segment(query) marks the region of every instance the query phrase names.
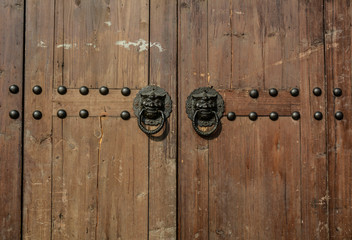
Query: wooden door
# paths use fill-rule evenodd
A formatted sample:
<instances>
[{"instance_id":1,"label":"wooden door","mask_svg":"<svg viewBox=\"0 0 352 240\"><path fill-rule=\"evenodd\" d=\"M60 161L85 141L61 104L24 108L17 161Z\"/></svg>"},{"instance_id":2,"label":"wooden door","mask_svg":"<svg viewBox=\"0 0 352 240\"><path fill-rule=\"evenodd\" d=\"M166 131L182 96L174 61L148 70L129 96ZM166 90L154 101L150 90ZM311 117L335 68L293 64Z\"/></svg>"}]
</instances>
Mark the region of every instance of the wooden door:
<instances>
[{"instance_id":1,"label":"wooden door","mask_svg":"<svg viewBox=\"0 0 352 240\"><path fill-rule=\"evenodd\" d=\"M176 109L168 120L168 136L153 141L139 129L133 113L133 100L140 89L150 84L162 87L171 95L172 99L176 99L176 3L172 1L136 0L66 1L28 0L26 4L26 61L24 155L23 239L150 239L174 239L176 231ZM131 113L131 119L125 121L119 116L123 110ZM120 90L127 86L131 91L131 95L123 96ZM110 90L107 95L100 94L99 88L105 86ZM67 117L62 119L57 116L58 110L65 110ZM83 118L78 115L82 109L87 110L89 117ZM34 93L32 88L37 85L42 88L41 93ZM81 86L86 87L90 93L80 94ZM68 91L59 93L63 85Z\"/></svg>"},{"instance_id":2,"label":"wooden door","mask_svg":"<svg viewBox=\"0 0 352 240\"><path fill-rule=\"evenodd\" d=\"M184 0L180 1L144 0L37 0L17 1L0 0L0 239L227 239L352 239L351 98L351 43L352 7L349 0L288 0ZM139 129L133 108L133 101L139 91L148 85L159 86L171 95L173 111L161 133L149 137ZM202 87L211 87L223 97L225 109L218 131L209 137L202 137L197 134L186 111L186 100L193 91ZM120 116L126 110L130 113L130 119ZM131 90L131 94L121 94L125 87ZM258 97L249 96L252 90L257 90ZM18 92L8 89L13 85L18 85ZM270 113L278 113L278 119L270 118ZM249 118L249 113L256 113L259 118ZM102 94L100 88L105 86L109 91ZM269 94L275 88L279 94Z\"/></svg>"}]
</instances>

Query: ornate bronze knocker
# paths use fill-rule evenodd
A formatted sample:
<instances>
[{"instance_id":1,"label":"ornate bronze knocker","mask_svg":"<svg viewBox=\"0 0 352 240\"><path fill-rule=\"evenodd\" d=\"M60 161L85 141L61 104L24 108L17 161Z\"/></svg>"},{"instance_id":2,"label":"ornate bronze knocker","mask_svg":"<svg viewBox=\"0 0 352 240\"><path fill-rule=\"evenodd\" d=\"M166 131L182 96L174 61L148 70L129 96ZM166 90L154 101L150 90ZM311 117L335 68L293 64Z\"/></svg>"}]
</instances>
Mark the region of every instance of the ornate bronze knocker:
<instances>
[{"instance_id":1,"label":"ornate bronze knocker","mask_svg":"<svg viewBox=\"0 0 352 240\"><path fill-rule=\"evenodd\" d=\"M189 117L192 121L192 125L195 131L201 136L205 137L209 136L215 132L218 128L219 124L224 112L224 102L222 97L217 91L212 88L208 87L203 87L195 90L188 96L186 104L186 111ZM198 127L213 127L207 131L201 131Z\"/></svg>"},{"instance_id":2,"label":"ornate bronze knocker","mask_svg":"<svg viewBox=\"0 0 352 240\"><path fill-rule=\"evenodd\" d=\"M134 112L137 118L139 128L148 135L156 134L164 127L166 119L169 117L172 110L172 102L170 97L168 93L163 89L157 86L147 86L138 92L134 100ZM148 130L144 125L155 126L159 126L152 130Z\"/></svg>"}]
</instances>

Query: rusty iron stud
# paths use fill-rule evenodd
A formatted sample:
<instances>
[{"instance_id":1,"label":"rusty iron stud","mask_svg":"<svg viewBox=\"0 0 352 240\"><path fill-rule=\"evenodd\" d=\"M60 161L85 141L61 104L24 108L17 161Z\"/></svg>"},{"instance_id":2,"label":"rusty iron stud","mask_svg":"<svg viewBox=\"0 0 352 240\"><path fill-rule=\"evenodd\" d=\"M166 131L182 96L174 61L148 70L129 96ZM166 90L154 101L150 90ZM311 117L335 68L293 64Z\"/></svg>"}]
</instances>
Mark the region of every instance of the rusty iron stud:
<instances>
[{"instance_id":1,"label":"rusty iron stud","mask_svg":"<svg viewBox=\"0 0 352 240\"><path fill-rule=\"evenodd\" d=\"M62 119L63 119L67 117L67 114L65 110L61 109L59 111L58 109L57 116Z\"/></svg>"},{"instance_id":2,"label":"rusty iron stud","mask_svg":"<svg viewBox=\"0 0 352 240\"><path fill-rule=\"evenodd\" d=\"M120 115L123 120L129 120L130 118L130 113L127 111L122 111Z\"/></svg>"},{"instance_id":3,"label":"rusty iron stud","mask_svg":"<svg viewBox=\"0 0 352 240\"><path fill-rule=\"evenodd\" d=\"M342 120L344 116L344 114L340 111L339 111L335 113L335 118L338 120Z\"/></svg>"},{"instance_id":4,"label":"rusty iron stud","mask_svg":"<svg viewBox=\"0 0 352 240\"><path fill-rule=\"evenodd\" d=\"M279 116L277 112L272 112L271 114L270 112L269 118L273 121L274 121L278 120Z\"/></svg>"},{"instance_id":5,"label":"rusty iron stud","mask_svg":"<svg viewBox=\"0 0 352 240\"><path fill-rule=\"evenodd\" d=\"M11 119L18 119L20 115L18 111L17 110L13 110L9 112L9 115Z\"/></svg>"},{"instance_id":6,"label":"rusty iron stud","mask_svg":"<svg viewBox=\"0 0 352 240\"><path fill-rule=\"evenodd\" d=\"M318 87L317 87L313 89L313 94L316 96L321 96L322 92L322 90Z\"/></svg>"},{"instance_id":7,"label":"rusty iron stud","mask_svg":"<svg viewBox=\"0 0 352 240\"><path fill-rule=\"evenodd\" d=\"M9 91L13 94L17 94L19 91L19 87L16 85L12 85L9 87Z\"/></svg>"},{"instance_id":8,"label":"rusty iron stud","mask_svg":"<svg viewBox=\"0 0 352 240\"><path fill-rule=\"evenodd\" d=\"M317 111L316 113L315 111L314 118L317 120L322 120L323 118L323 114L321 112Z\"/></svg>"},{"instance_id":9,"label":"rusty iron stud","mask_svg":"<svg viewBox=\"0 0 352 240\"><path fill-rule=\"evenodd\" d=\"M342 95L342 89L338 88L335 88L333 91L334 96L339 97Z\"/></svg>"},{"instance_id":10,"label":"rusty iron stud","mask_svg":"<svg viewBox=\"0 0 352 240\"><path fill-rule=\"evenodd\" d=\"M254 98L258 98L259 97L259 93L257 89L252 89L254 90L251 90L249 94L250 96L250 97Z\"/></svg>"},{"instance_id":11,"label":"rusty iron stud","mask_svg":"<svg viewBox=\"0 0 352 240\"><path fill-rule=\"evenodd\" d=\"M88 118L89 114L89 113L86 109L82 109L81 111L80 109L79 115L80 117L86 119L84 118Z\"/></svg>"},{"instance_id":12,"label":"rusty iron stud","mask_svg":"<svg viewBox=\"0 0 352 240\"><path fill-rule=\"evenodd\" d=\"M293 88L293 90L292 88L290 92L293 97L297 97L299 94L299 89L297 88Z\"/></svg>"},{"instance_id":13,"label":"rusty iron stud","mask_svg":"<svg viewBox=\"0 0 352 240\"><path fill-rule=\"evenodd\" d=\"M256 121L258 117L257 113L255 112L251 112L249 115L249 119L253 121Z\"/></svg>"},{"instance_id":14,"label":"rusty iron stud","mask_svg":"<svg viewBox=\"0 0 352 240\"><path fill-rule=\"evenodd\" d=\"M231 121L234 121L236 118L236 114L233 112L229 112L227 115L227 119Z\"/></svg>"}]
</instances>

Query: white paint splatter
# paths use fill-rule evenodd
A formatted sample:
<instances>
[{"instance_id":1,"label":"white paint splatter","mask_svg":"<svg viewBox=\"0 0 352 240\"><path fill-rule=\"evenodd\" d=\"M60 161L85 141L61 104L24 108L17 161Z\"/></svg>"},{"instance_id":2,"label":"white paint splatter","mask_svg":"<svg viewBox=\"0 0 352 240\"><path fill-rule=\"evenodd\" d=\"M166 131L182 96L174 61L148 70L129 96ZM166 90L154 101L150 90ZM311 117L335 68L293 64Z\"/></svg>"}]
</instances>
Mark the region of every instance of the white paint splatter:
<instances>
[{"instance_id":1,"label":"white paint splatter","mask_svg":"<svg viewBox=\"0 0 352 240\"><path fill-rule=\"evenodd\" d=\"M76 42L75 44L61 44L56 47L59 48L64 48L66 50L73 48L71 47L76 47L77 46Z\"/></svg>"},{"instance_id":2,"label":"white paint splatter","mask_svg":"<svg viewBox=\"0 0 352 240\"><path fill-rule=\"evenodd\" d=\"M235 14L242 15L244 15L244 12L239 11L235 11Z\"/></svg>"},{"instance_id":3,"label":"white paint splatter","mask_svg":"<svg viewBox=\"0 0 352 240\"><path fill-rule=\"evenodd\" d=\"M45 42L41 41L37 44L38 47L47 48L47 44L46 46Z\"/></svg>"},{"instance_id":4,"label":"white paint splatter","mask_svg":"<svg viewBox=\"0 0 352 240\"><path fill-rule=\"evenodd\" d=\"M108 21L103 23L110 27L112 25L111 21Z\"/></svg>"},{"instance_id":5,"label":"white paint splatter","mask_svg":"<svg viewBox=\"0 0 352 240\"><path fill-rule=\"evenodd\" d=\"M90 46L94 48L95 49L97 47L96 44L90 43L86 43L87 46Z\"/></svg>"},{"instance_id":6,"label":"white paint splatter","mask_svg":"<svg viewBox=\"0 0 352 240\"><path fill-rule=\"evenodd\" d=\"M150 49L151 47L155 47L159 49L159 52L163 52L165 49L164 50L159 42L149 43L149 42L143 39L140 39L135 42L127 42L126 40L118 41L115 44L115 45L124 47L125 48L129 50L130 48L130 46L138 47L138 50L139 52L148 51L149 45L150 45Z\"/></svg>"}]
</instances>

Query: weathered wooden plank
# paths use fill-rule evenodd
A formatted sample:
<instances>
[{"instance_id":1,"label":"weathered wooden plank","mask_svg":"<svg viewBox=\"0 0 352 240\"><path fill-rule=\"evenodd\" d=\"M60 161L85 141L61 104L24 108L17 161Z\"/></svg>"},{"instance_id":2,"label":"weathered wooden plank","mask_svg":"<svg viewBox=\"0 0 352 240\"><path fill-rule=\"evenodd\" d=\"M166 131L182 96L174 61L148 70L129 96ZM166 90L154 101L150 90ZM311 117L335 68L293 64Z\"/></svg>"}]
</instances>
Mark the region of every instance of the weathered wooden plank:
<instances>
[{"instance_id":1,"label":"weathered wooden plank","mask_svg":"<svg viewBox=\"0 0 352 240\"><path fill-rule=\"evenodd\" d=\"M98 188L97 197L98 208L97 225L97 239L147 239L148 233L148 139L142 131L140 131L135 121L125 121L118 117L101 117L100 120L100 144L98 149L99 155L95 165L99 165L97 188Z\"/></svg>"},{"instance_id":2,"label":"weathered wooden plank","mask_svg":"<svg viewBox=\"0 0 352 240\"><path fill-rule=\"evenodd\" d=\"M23 239L50 239L51 235L51 173L52 163L51 159L52 155L52 110L51 99L52 91L53 69L54 21L54 2L42 0L30 0L26 2L26 34L25 81L24 148L24 169L23 220ZM31 116L34 110L40 110L43 115L42 120L36 120ZM32 89L34 85L40 85L43 90L42 95L37 95L33 94Z\"/></svg>"},{"instance_id":3,"label":"weathered wooden plank","mask_svg":"<svg viewBox=\"0 0 352 240\"><path fill-rule=\"evenodd\" d=\"M55 51L56 74L54 87L56 87L61 84L71 88L77 88L83 85L96 88L105 85L109 87L119 87L128 86L131 88L140 88L147 85L148 61L148 56L149 8L149 4L147 0L142 1L138 0L127 1L123 0L111 1L91 1L61 1L57 3L57 29ZM158 48L157 44L152 48Z\"/></svg>"},{"instance_id":4,"label":"weathered wooden plank","mask_svg":"<svg viewBox=\"0 0 352 240\"><path fill-rule=\"evenodd\" d=\"M352 7L349 1L325 1L325 43L326 59L327 81L328 119L328 137L329 181L329 210L329 219L330 237L333 239L352 239L352 181L352 167L351 158L352 160L351 121L352 116L351 107L352 100L351 65L351 26L352 22L351 15ZM334 88L341 88L343 92L341 97L334 97L332 92ZM334 114L339 111L343 112L345 118L341 121L335 120Z\"/></svg>"},{"instance_id":5,"label":"weathered wooden plank","mask_svg":"<svg viewBox=\"0 0 352 240\"><path fill-rule=\"evenodd\" d=\"M180 129L178 137L178 209L179 213L178 220L179 239L208 239L208 141L198 136L194 131L185 110L185 102L188 96L194 89L208 85L208 79L207 74L208 70L207 53L208 55L207 36L207 1L197 1L187 0L178 3L179 9L179 33L178 37L179 41L178 76L178 128Z\"/></svg>"},{"instance_id":6,"label":"weathered wooden plank","mask_svg":"<svg viewBox=\"0 0 352 240\"><path fill-rule=\"evenodd\" d=\"M296 175L300 170L300 155L295 153L300 152L300 123L286 117L274 122L267 118L262 118L254 122L246 118L239 118L233 122L223 120L223 130L219 137L210 142L209 153L210 170L209 181L210 193L209 197L210 231L210 239L299 239L301 235L301 190L300 177Z\"/></svg>"},{"instance_id":7,"label":"weathered wooden plank","mask_svg":"<svg viewBox=\"0 0 352 240\"><path fill-rule=\"evenodd\" d=\"M176 239L176 229L177 211L176 207L177 191L176 181L177 149L177 83L176 67L177 63L177 1L152 0L150 3L150 40L151 44L156 42L160 44L163 50L153 47L150 48L150 76L149 83L157 85L165 89L170 95L173 102L173 111L168 121L167 127L165 129L165 135L159 138L151 138L149 141L149 239Z\"/></svg>"},{"instance_id":8,"label":"weathered wooden plank","mask_svg":"<svg viewBox=\"0 0 352 240\"><path fill-rule=\"evenodd\" d=\"M22 178L21 174L22 170L22 124L23 70L23 43L24 21L24 1L13 1L1 0L0 5L0 42L0 239L19 239L21 234L21 182ZM9 117L10 110L17 110L20 114L19 119L15 120ZM9 92L9 86L16 84L20 90L16 95Z\"/></svg>"}]
</instances>

